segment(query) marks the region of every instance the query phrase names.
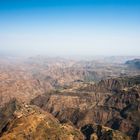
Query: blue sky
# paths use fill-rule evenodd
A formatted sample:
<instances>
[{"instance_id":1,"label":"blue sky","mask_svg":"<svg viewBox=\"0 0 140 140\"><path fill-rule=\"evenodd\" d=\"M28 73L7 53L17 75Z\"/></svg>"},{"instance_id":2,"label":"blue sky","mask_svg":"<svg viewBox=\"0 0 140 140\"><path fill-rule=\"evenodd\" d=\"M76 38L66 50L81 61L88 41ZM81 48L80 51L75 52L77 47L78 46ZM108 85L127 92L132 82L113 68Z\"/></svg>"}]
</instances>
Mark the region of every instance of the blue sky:
<instances>
[{"instance_id":1,"label":"blue sky","mask_svg":"<svg viewBox=\"0 0 140 140\"><path fill-rule=\"evenodd\" d=\"M6 53L4 52L32 55L36 54L57 55L97 55L140 55L140 0L0 0L0 53Z\"/></svg>"}]
</instances>

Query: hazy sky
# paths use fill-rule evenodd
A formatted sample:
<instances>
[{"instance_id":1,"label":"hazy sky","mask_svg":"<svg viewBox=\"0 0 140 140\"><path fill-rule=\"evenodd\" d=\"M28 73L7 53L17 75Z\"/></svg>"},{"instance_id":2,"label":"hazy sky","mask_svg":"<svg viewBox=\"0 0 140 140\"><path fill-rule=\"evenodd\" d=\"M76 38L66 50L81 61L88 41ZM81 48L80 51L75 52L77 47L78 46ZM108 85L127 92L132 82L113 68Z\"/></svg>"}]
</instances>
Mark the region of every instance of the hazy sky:
<instances>
[{"instance_id":1,"label":"hazy sky","mask_svg":"<svg viewBox=\"0 0 140 140\"><path fill-rule=\"evenodd\" d=\"M14 53L31 55L36 54L63 55L129 55L140 55L140 0L0 0L0 53Z\"/></svg>"}]
</instances>

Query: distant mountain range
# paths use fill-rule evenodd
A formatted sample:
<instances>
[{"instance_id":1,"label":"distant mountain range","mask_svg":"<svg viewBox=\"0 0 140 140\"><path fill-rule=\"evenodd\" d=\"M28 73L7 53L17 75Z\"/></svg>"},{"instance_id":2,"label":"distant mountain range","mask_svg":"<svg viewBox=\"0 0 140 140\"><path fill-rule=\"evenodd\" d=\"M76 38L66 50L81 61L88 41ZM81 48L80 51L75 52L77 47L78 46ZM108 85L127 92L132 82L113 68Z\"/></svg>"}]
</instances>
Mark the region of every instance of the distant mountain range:
<instances>
[{"instance_id":1,"label":"distant mountain range","mask_svg":"<svg viewBox=\"0 0 140 140\"><path fill-rule=\"evenodd\" d=\"M125 63L127 65L132 68L140 69L140 59L133 59L135 60L130 60Z\"/></svg>"}]
</instances>

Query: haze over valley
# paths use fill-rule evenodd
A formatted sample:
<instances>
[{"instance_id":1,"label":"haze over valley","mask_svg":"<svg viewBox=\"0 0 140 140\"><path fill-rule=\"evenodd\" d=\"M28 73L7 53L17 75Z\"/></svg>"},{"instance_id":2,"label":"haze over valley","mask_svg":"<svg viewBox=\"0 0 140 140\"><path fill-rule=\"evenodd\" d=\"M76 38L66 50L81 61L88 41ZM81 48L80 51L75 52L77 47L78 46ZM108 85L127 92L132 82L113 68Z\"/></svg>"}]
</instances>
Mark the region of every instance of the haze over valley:
<instances>
[{"instance_id":1,"label":"haze over valley","mask_svg":"<svg viewBox=\"0 0 140 140\"><path fill-rule=\"evenodd\" d=\"M140 140L140 13L140 4L139 0L5 0L0 2L0 140Z\"/></svg>"},{"instance_id":2,"label":"haze over valley","mask_svg":"<svg viewBox=\"0 0 140 140\"><path fill-rule=\"evenodd\" d=\"M79 60L75 59L58 58L40 56L24 58L1 56L0 65L0 100L1 112L0 131L1 135L0 139L14 139L16 134L19 139L42 139L69 139L73 138L78 140L87 139L107 139L111 137L111 139L139 139L139 100L140 86L139 88L140 80L140 71L139 67L140 59L128 59L129 57L112 57L88 60L83 59ZM26 131L23 125L15 127L14 125L19 125L23 122L29 126ZM47 126L41 125L41 123L48 123L46 121L52 121L53 125ZM28 122L28 117L32 120L33 125ZM68 131L64 136L63 127ZM21 133L20 130L24 128L25 132ZM46 112L51 114L54 116L47 115ZM36 121L36 117L41 120ZM56 130L56 124L59 130ZM38 131L39 124L41 127ZM29 132L28 129L32 129Z\"/></svg>"}]
</instances>

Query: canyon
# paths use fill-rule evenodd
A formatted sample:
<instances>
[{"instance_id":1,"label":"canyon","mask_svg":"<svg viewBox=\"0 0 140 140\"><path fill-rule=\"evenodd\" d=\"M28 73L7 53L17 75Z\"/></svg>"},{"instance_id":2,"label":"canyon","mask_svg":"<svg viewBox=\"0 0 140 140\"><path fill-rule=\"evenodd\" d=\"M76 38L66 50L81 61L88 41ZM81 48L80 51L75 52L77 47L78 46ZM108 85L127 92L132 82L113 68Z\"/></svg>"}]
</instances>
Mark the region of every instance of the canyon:
<instances>
[{"instance_id":1,"label":"canyon","mask_svg":"<svg viewBox=\"0 0 140 140\"><path fill-rule=\"evenodd\" d=\"M0 136L0 140L20 139L23 140L44 140L48 139L55 140L139 140L140 138L140 70L134 63L139 64L139 59L135 59L129 60L129 58L125 59L121 57L119 58L107 59L77 60L62 58L53 58L38 56L37 57L23 58L19 59L15 58L9 58L1 57L0 62Z\"/></svg>"}]
</instances>

